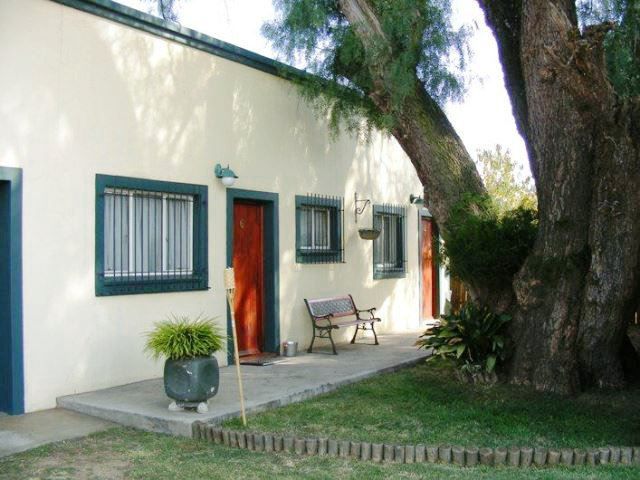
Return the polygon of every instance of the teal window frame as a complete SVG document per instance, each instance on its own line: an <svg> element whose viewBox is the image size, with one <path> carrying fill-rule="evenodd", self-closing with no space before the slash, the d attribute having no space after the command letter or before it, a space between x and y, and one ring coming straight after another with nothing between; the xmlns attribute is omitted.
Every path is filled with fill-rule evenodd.
<svg viewBox="0 0 640 480"><path fill-rule="evenodd" d="M405 278L407 273L407 263L406 256L407 248L406 239L407 241L406 229L407 221L406 208L402 206L385 204L383 205L373 205L373 222L374 228L381 230L380 236L374 241L373 256L373 277L375 280L384 279ZM379 257L379 244L385 240L382 221L383 216L394 216L397 220L396 228L397 230L396 235L401 238L395 242L396 254L396 258L399 259L398 266L392 267L381 265L382 261Z"/></svg>
<svg viewBox="0 0 640 480"><path fill-rule="evenodd" d="M95 184L95 296L105 296L202 290L208 290L208 223L207 219L208 189L206 185L200 185L118 176L97 174ZM168 194L186 195L193 196L192 270L190 274L144 277L144 274L123 277L105 278L105 191L110 189L119 189Z"/></svg>
<svg viewBox="0 0 640 480"><path fill-rule="evenodd" d="M296 248L296 262L303 264L317 264L344 263L344 245L343 241L344 217L343 200L339 197L333 197L310 195L296 195L295 200ZM302 210L305 208L320 208L329 210L329 248L321 249L306 249L302 247Z"/></svg>

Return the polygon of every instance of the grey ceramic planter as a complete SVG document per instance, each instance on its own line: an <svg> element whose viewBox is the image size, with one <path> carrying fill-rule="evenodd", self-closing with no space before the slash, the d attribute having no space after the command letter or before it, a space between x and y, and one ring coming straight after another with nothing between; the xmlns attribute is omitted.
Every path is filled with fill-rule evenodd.
<svg viewBox="0 0 640 480"><path fill-rule="evenodd" d="M219 368L217 360L213 355L209 357L197 357L192 359L178 360L166 360L164 368L164 385L167 396L179 403L196 403L205 402L210 398L217 394L219 386Z"/></svg>

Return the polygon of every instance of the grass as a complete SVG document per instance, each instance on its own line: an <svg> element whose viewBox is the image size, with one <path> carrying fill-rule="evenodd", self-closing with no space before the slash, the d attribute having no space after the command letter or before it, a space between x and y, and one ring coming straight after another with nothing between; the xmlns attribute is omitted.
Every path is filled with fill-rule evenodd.
<svg viewBox="0 0 640 480"><path fill-rule="evenodd" d="M298 478L317 479L349 478L384 479L388 478L409 479L557 479L561 480L580 479L635 479L640 475L640 469L622 466L608 466L591 469L585 467L559 468L554 469L472 468L464 469L452 466L424 464L403 465L393 464L376 464L334 458L302 457L286 454L269 454L233 449L208 443L121 428L116 428L81 439L57 443L0 460L0 480L27 479L149 479L160 480L233 479L237 478L250 479Z"/></svg>
<svg viewBox="0 0 640 480"><path fill-rule="evenodd" d="M640 445L640 388L616 392L592 392L569 399L506 385L498 385L493 387L464 385L454 381L452 368L446 364L433 362L398 372L375 377L301 403L289 405L249 417L249 428L262 431L375 442L441 444L495 447L499 446L590 447L613 445ZM226 421L226 427L241 428L240 420Z"/></svg>
<svg viewBox="0 0 640 480"><path fill-rule="evenodd" d="M452 371L447 365L433 363L370 379L313 399L249 417L250 429L379 442L497 446L526 445L582 447L605 445L640 445L640 389L606 393L589 393L570 399L536 393L526 389L501 385L494 387L461 385L451 379ZM640 479L640 468L636 466L573 467L516 469L505 467L462 468L435 464L381 464L326 457L304 457L283 453L260 453L229 448L212 443L143 432L125 428L116 428L84 438L45 446L0 460L0 480L27 479L161 479L174 480L233 478L262 479L289 478L330 479L335 478L398 479ZM240 428L239 421L233 420L225 425Z"/></svg>

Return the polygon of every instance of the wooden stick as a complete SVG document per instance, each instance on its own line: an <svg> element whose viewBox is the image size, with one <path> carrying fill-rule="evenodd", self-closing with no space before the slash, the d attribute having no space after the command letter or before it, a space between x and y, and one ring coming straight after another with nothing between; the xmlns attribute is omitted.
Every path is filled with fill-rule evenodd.
<svg viewBox="0 0 640 480"><path fill-rule="evenodd" d="M239 390L241 413L243 425L246 426L247 424L245 412L243 387L242 383L239 356L234 309L235 285L234 271L233 268L226 268L224 274L225 287L231 315L232 333L234 348L234 354Z"/></svg>

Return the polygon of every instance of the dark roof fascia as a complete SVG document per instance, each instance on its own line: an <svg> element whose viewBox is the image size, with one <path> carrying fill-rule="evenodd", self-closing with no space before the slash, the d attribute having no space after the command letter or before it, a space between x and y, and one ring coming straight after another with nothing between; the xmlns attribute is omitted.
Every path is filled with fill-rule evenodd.
<svg viewBox="0 0 640 480"><path fill-rule="evenodd" d="M215 55L288 80L296 81L316 77L309 73L250 51L182 26L174 22L162 19L109 0L50 0L104 18L151 34L175 42Z"/></svg>

